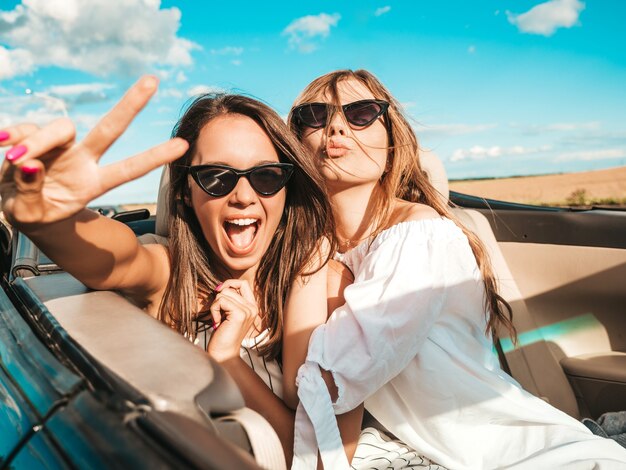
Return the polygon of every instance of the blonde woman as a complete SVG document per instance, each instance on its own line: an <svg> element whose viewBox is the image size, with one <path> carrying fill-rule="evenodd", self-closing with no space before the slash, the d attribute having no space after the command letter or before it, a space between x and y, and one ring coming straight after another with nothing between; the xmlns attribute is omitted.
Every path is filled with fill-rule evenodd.
<svg viewBox="0 0 626 470"><path fill-rule="evenodd" d="M285 401L292 406L298 403L295 434L294 468L315 468L319 447L324 468L350 468L338 435L334 415L359 407L361 403L389 431L431 460L451 469L540 468L619 468L626 465L626 451L613 441L592 435L584 425L525 391L501 369L493 352L492 336L498 325L513 331L507 304L501 300L485 250L478 238L457 222L420 169L418 143L396 100L370 72L344 70L323 75L307 86L295 103L288 120L294 131L313 153L325 176L335 219L339 250L335 257L351 269L355 282L344 290L346 304L335 310L326 322L315 328L293 312L286 313L283 339ZM304 325L311 334L308 348L292 341L292 331L300 331Z"/></svg>

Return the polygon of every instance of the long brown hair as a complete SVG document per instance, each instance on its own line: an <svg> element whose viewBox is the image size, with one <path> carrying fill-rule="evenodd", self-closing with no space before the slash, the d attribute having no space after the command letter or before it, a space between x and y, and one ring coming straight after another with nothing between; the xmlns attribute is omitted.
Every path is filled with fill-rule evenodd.
<svg viewBox="0 0 626 470"><path fill-rule="evenodd" d="M159 317L193 341L196 335L195 320L202 304L210 303L215 287L225 279L218 280L215 273L217 260L204 236L193 208L186 203L190 198L190 181L187 170L196 151L196 143L202 128L211 120L221 115L236 114L250 117L261 127L273 143L281 161L294 164L294 172L286 187L287 192L284 212L270 245L261 258L256 274L254 289L264 326L270 330L268 340L260 348L260 352L271 359L279 356L283 330L282 313L288 290L297 275L303 273L310 261L317 253L323 237L329 238L334 249L334 225L323 178L319 170L302 145L279 116L265 104L246 96L226 94L205 94L192 101L174 128L172 135L187 140L190 145L186 154L169 166L170 183L169 192L169 251L172 262L171 273L160 308Z"/></svg>
<svg viewBox="0 0 626 470"><path fill-rule="evenodd" d="M375 76L366 70L340 70L326 74L314 80L305 88L292 107L317 100L321 96L327 95L335 106L340 106L338 87L339 82L352 79L362 83L371 91L375 98L389 102L389 107L384 118L388 129L389 147L389 165L380 183L383 197L379 198L371 213L376 215L372 239L389 225L392 214L392 202L397 198L430 206L441 215L454 221L466 235L482 274L485 288L485 307L488 313L486 333L491 333L495 339L497 326L501 325L508 330L512 338L516 337L515 329L512 322L512 310L508 303L498 294L497 283L485 246L476 235L461 224L451 212L447 204L431 183L420 165L419 146L413 129L405 117L397 100ZM291 114L288 120L293 131L300 137L301 129Z"/></svg>

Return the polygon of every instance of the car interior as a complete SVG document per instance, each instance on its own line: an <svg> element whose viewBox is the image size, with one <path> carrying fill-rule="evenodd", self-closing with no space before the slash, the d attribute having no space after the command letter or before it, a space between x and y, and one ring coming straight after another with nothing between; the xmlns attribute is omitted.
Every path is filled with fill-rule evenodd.
<svg viewBox="0 0 626 470"><path fill-rule="evenodd" d="M478 235L488 248L502 295L511 306L518 339L516 345L503 333L498 342L501 365L528 391L578 419L626 409L626 255L626 212L602 210L573 211L569 209L536 207L481 199L449 192L444 166L432 152L423 152L422 166L444 199L450 199L455 217ZM69 350L91 369L89 373L79 368L92 390L106 387L124 390L126 407L120 407L130 428L183 458L190 467L225 468L225 462L233 462L229 468L286 468L279 440L269 424L259 415L246 407L233 381L204 352L117 293L109 291L92 291L53 264L25 235L17 234L12 241L13 261L6 267L13 295L32 312L33 320L42 325L38 338L67 360ZM145 244L167 236L165 197L167 179L164 171L155 218L127 222Z"/></svg>

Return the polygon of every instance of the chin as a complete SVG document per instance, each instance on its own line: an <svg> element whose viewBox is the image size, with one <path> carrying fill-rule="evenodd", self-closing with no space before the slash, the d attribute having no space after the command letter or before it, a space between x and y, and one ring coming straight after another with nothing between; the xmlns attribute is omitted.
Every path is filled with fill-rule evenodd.
<svg viewBox="0 0 626 470"><path fill-rule="evenodd" d="M239 273L241 274L252 269L256 269L260 263L262 256L257 256L254 254L242 257L230 255L222 257L224 265L229 272L233 273Z"/></svg>

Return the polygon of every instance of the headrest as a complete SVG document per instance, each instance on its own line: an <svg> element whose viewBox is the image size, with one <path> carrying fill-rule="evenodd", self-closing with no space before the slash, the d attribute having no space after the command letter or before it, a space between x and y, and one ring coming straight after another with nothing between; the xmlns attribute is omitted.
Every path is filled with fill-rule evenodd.
<svg viewBox="0 0 626 470"><path fill-rule="evenodd" d="M167 165L163 167L159 188L156 210L156 220L155 233L160 236L167 237L169 233L168 232L169 201L168 197L169 181L169 168Z"/></svg>
<svg viewBox="0 0 626 470"><path fill-rule="evenodd" d="M420 162L422 170L426 172L431 183L440 194L446 204L447 204L449 197L449 188L446 170L441 161L432 151L426 150L420 150Z"/></svg>

